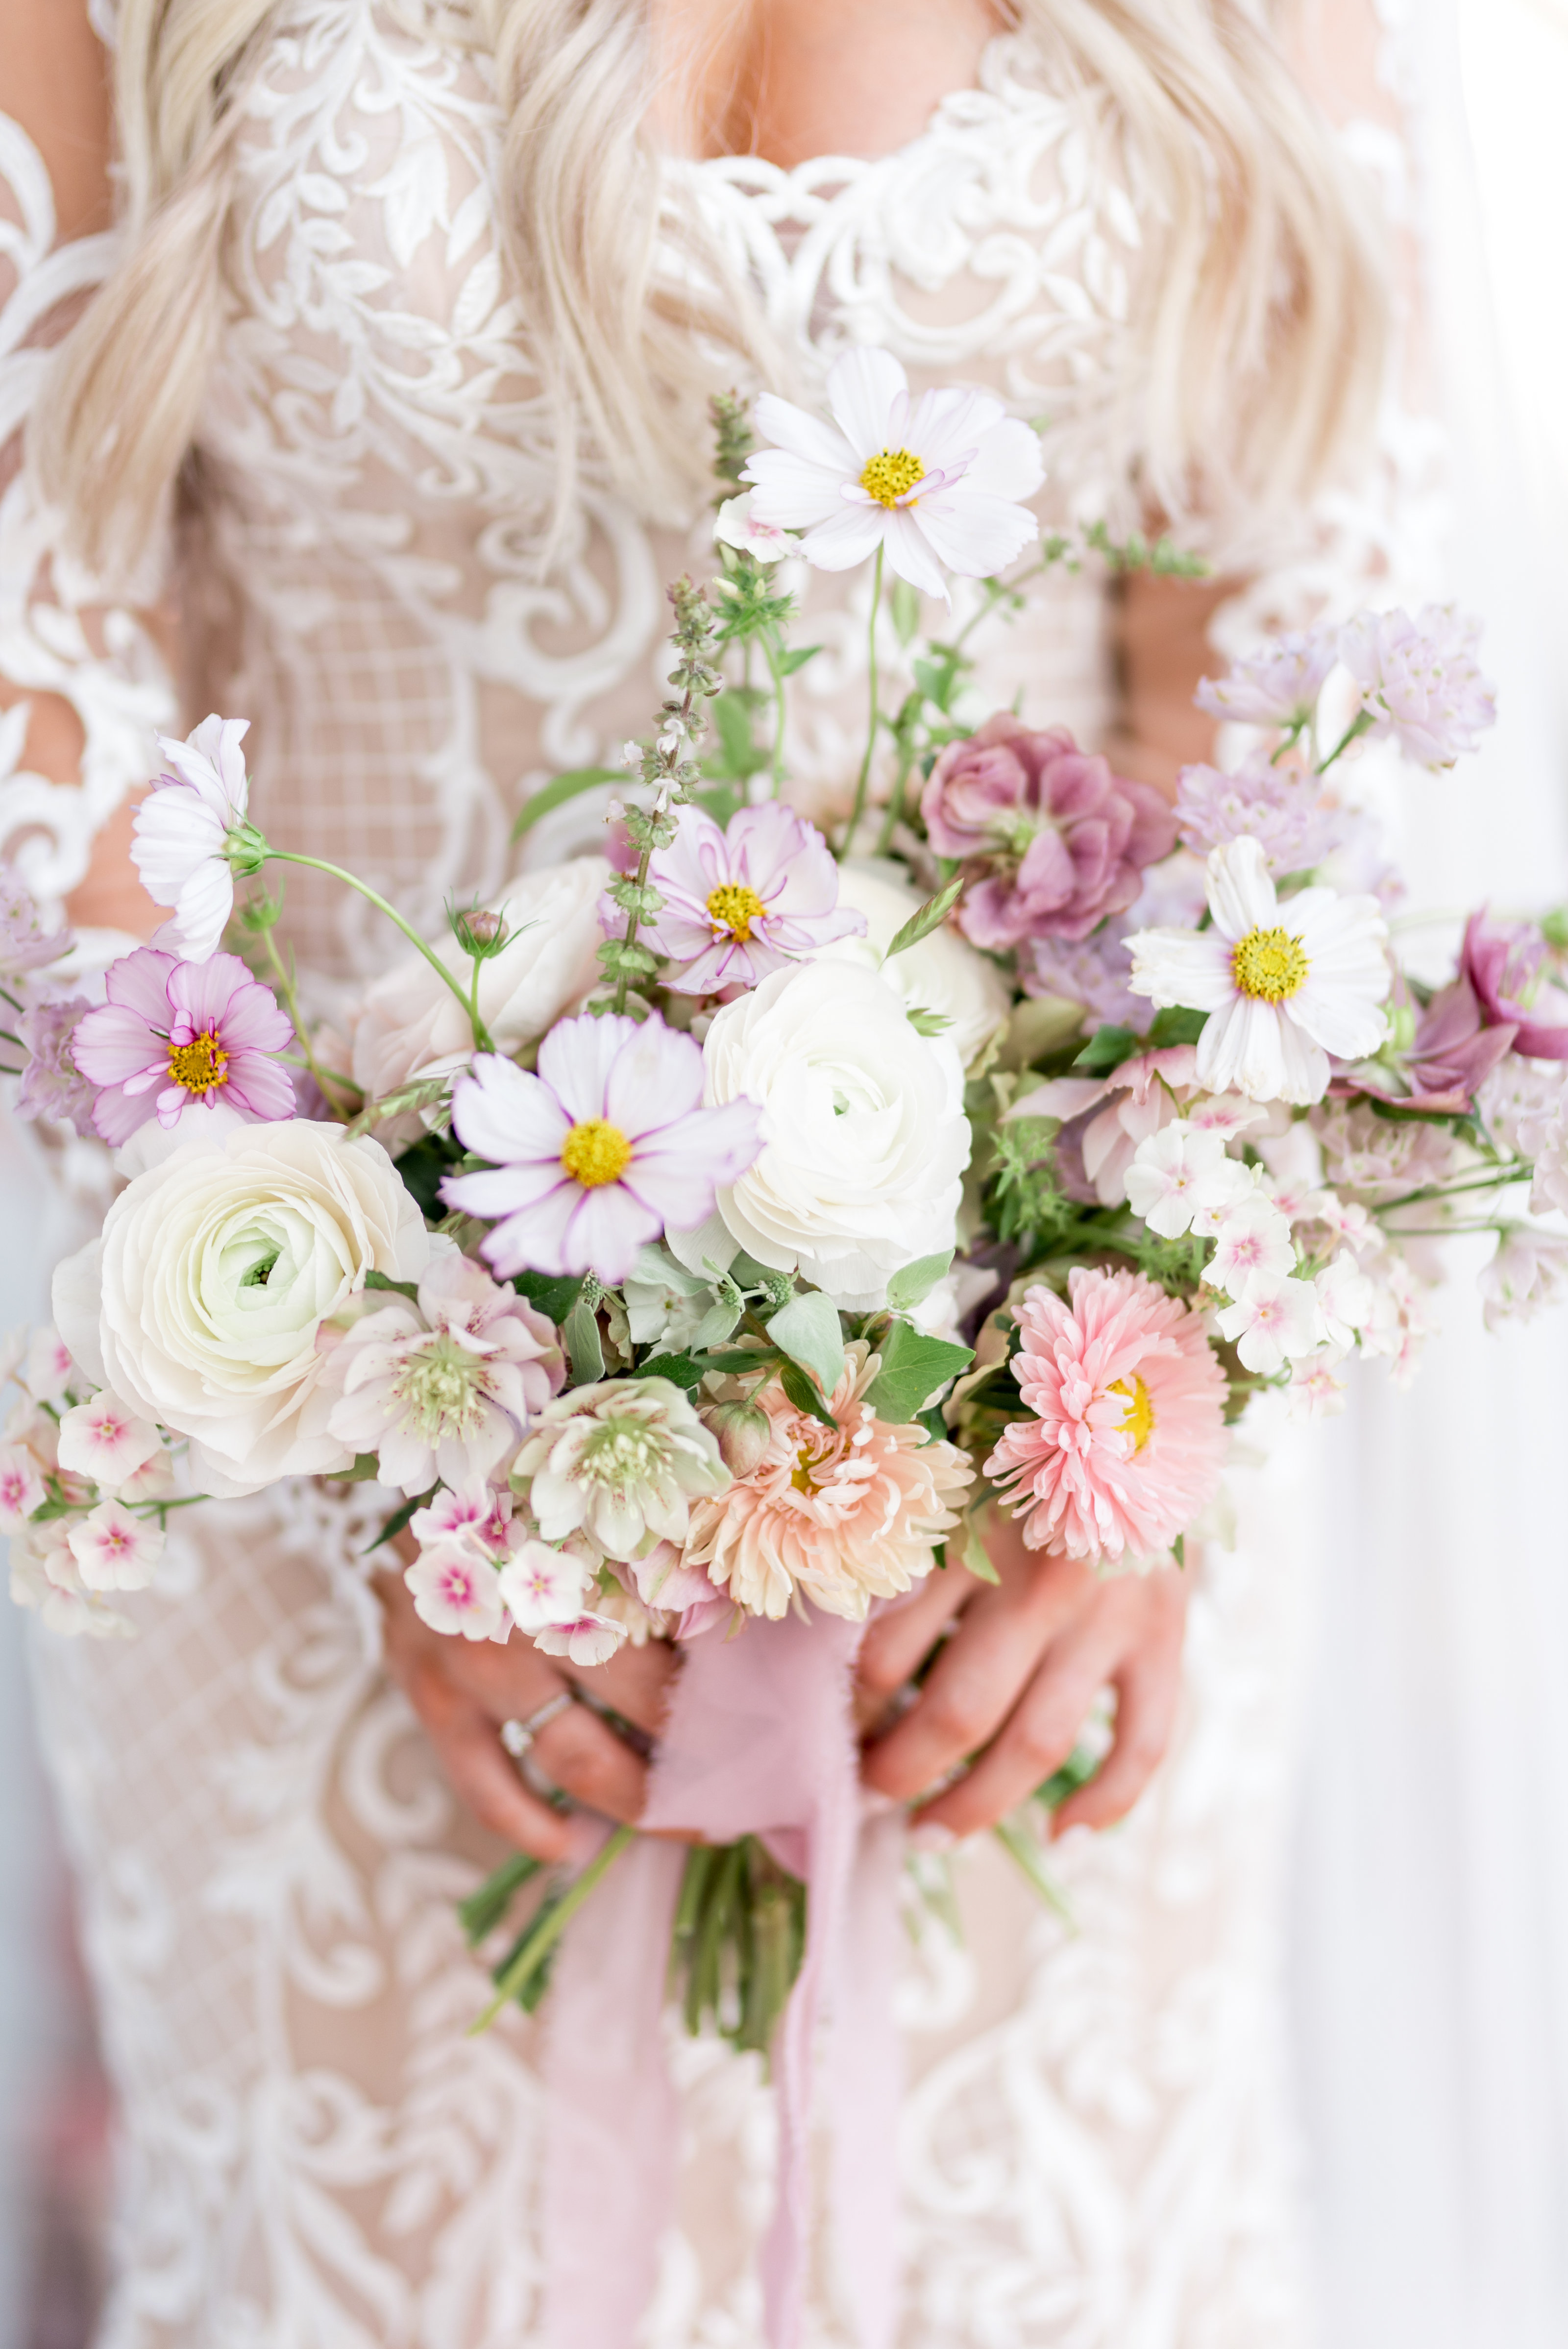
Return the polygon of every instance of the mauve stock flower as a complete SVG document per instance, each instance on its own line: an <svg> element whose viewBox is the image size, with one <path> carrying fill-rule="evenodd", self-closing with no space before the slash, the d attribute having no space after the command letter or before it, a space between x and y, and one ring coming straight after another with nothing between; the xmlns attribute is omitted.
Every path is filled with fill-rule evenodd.
<svg viewBox="0 0 1568 2349"><path fill-rule="evenodd" d="M140 948L111 966L106 977L107 1003L87 1012L77 1026L72 1049L78 1070L99 1089L92 1123L104 1141L118 1146L153 1117L170 1130L191 1112L223 1105L249 1122L286 1122L296 1112L291 1072L273 1057L294 1041L294 1029L269 989L256 982L238 957L219 954L203 962L186 962L151 947Z"/></svg>
<svg viewBox="0 0 1568 2349"><path fill-rule="evenodd" d="M959 926L976 946L1007 949L1027 937L1085 938L1106 916L1133 905L1140 891L1142 868L1169 854L1177 836L1173 813L1154 788L1116 776L1104 757L1081 751L1065 728L1035 730L1005 711L992 716L971 739L950 744L938 759L922 794L921 810L931 846L940 856L964 861L973 875L959 910Z"/></svg>
<svg viewBox="0 0 1568 2349"><path fill-rule="evenodd" d="M1006 1113L1006 1120L1042 1116L1063 1121L1052 1146L1067 1195L1087 1204L1096 1199L1102 1206L1113 1207L1126 1199L1126 1176L1140 1143L1183 1113L1177 1098L1195 1085L1196 1052L1192 1046L1177 1046L1132 1056L1103 1078L1055 1077L1019 1097Z"/></svg>
<svg viewBox="0 0 1568 2349"><path fill-rule="evenodd" d="M1233 662L1226 679L1201 679L1194 698L1197 707L1220 719L1262 727L1300 727L1309 719L1324 684L1339 656L1332 633L1286 633L1266 644L1257 652Z"/></svg>
<svg viewBox="0 0 1568 2349"><path fill-rule="evenodd" d="M1434 770L1451 767L1461 753L1474 750L1481 734L1496 721L1495 688L1483 677L1474 657L1481 625L1447 606L1427 606L1414 619L1403 610L1361 614L1339 632L1338 655L1359 685L1373 739L1391 736L1412 762Z"/></svg>
<svg viewBox="0 0 1568 2349"><path fill-rule="evenodd" d="M1069 1276L1069 1302L1041 1285L1027 1289L1017 1310L1023 1345L1012 1364L1023 1399L1034 1417L1009 1424L983 1467L1023 1523L1026 1547L1074 1557L1142 1565L1163 1553L1214 1495L1227 1444L1222 1416L1227 1383L1198 1315L1140 1274L1075 1268Z"/></svg>
<svg viewBox="0 0 1568 2349"><path fill-rule="evenodd" d="M78 1135L88 1139L95 1133L94 1112L97 1096L93 1086L78 1070L72 1054L72 1040L80 1019L93 1008L87 998L32 1000L16 1020L16 1031L29 1056L24 1066L16 1103L17 1114L27 1120L41 1118L58 1123L70 1123Z"/></svg>
<svg viewBox="0 0 1568 2349"><path fill-rule="evenodd" d="M1291 769L1272 766L1266 756L1259 752L1230 774L1201 763L1181 769L1175 813L1182 844L1201 854L1246 834L1255 838L1262 849L1269 872L1275 876L1305 871L1321 864L1339 843L1346 828L1341 813L1322 804L1317 781Z"/></svg>
<svg viewBox="0 0 1568 2349"><path fill-rule="evenodd" d="M677 992L704 995L733 985L754 987L763 978L826 944L867 931L864 914L838 907L838 868L820 832L788 808L770 802L738 812L724 829L694 806L679 809L675 842L650 858L648 879L664 901L661 911L640 932L648 947L680 967L665 980ZM600 901L599 919L608 934L619 935L626 917L607 896Z"/></svg>
<svg viewBox="0 0 1568 2349"><path fill-rule="evenodd" d="M1532 1003L1547 957L1547 947L1535 924L1489 924L1484 908L1470 916L1466 927L1460 962L1461 976L1469 981L1488 1026L1511 1025L1513 1051L1526 1059L1568 1061L1568 1024L1547 1023L1532 1016Z"/></svg>

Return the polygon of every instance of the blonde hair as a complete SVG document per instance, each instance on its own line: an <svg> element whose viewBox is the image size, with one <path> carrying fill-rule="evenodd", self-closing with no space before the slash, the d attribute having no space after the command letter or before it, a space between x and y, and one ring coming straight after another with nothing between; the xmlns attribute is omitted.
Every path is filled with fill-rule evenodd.
<svg viewBox="0 0 1568 2349"><path fill-rule="evenodd" d="M1245 0L1004 0L1011 23L1030 36L1056 80L1080 91L1136 174L1145 250L1132 321L1136 378L1125 389L1140 495L1174 520L1299 505L1360 444L1381 383L1385 309L1382 277L1332 135L1300 94L1272 34ZM503 177L506 251L528 323L532 361L556 404L563 502L581 450L648 502L650 484L692 481L691 397L733 377L739 360L764 379L778 367L756 305L702 247L700 229L660 202L659 158L644 128L654 80L646 0L474 0L477 36L491 47L505 121ZM223 299L222 265L239 95L275 0L120 0L115 76L124 195L125 258L66 341L30 429L30 455L45 492L70 508L79 553L100 571L123 567L150 533L192 440ZM690 268L655 269L659 238L686 244Z"/></svg>

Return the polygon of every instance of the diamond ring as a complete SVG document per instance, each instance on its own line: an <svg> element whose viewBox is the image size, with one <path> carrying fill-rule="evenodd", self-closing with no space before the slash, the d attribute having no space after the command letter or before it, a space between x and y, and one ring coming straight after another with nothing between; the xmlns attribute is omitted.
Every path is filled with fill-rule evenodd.
<svg viewBox="0 0 1568 2349"><path fill-rule="evenodd" d="M571 1692L564 1690L553 1696L524 1720L509 1719L500 1725L498 1733L500 1741L508 1754L515 1761L521 1761L532 1747L537 1735L550 1723L559 1717L575 1701Z"/></svg>

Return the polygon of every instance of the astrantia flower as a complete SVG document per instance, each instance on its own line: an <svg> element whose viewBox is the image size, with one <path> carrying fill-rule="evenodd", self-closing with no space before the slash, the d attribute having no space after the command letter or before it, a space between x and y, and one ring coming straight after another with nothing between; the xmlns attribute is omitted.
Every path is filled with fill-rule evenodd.
<svg viewBox="0 0 1568 2349"><path fill-rule="evenodd" d="M1287 633L1269 642L1258 652L1236 661L1224 680L1201 679L1194 698L1199 708L1218 718L1252 726L1298 728L1309 720L1323 686L1339 656L1335 638L1332 633Z"/></svg>
<svg viewBox="0 0 1568 2349"><path fill-rule="evenodd" d="M1414 763L1435 770L1452 766L1459 754L1474 750L1481 734L1496 721L1495 688L1483 677L1474 657L1481 625L1447 606L1427 606L1413 620L1406 612L1364 613L1340 631L1338 656L1357 681L1373 739L1391 735Z"/></svg>
<svg viewBox="0 0 1568 2349"><path fill-rule="evenodd" d="M758 398L753 413L758 430L776 446L753 453L742 475L753 487L751 512L759 523L804 533L799 550L813 565L834 571L849 569L883 548L892 571L922 592L947 598L945 572L981 578L1001 570L1038 537L1038 522L1019 502L1033 494L1044 478L1036 434L988 393L967 389L929 390L912 401L903 367L885 351L859 347L842 354L827 375L832 426L771 393Z"/></svg>
<svg viewBox="0 0 1568 2349"><path fill-rule="evenodd" d="M732 1182L751 1164L760 1145L760 1112L752 1102L733 1099L720 1109L702 1109L703 1060L699 1045L651 1016L640 1023L624 1016L584 1017L560 1021L540 1045L536 1076L497 1055L479 1055L452 1094L452 1126L464 1146L493 1164L485 1170L448 1178L441 1193L447 1204L495 1224L480 1250L504 1278L525 1268L562 1276L592 1271L611 1286L629 1274L640 1247L670 1224L698 1224L711 1212L715 1186Z"/></svg>
<svg viewBox="0 0 1568 2349"><path fill-rule="evenodd" d="M294 1116L295 1096L291 1073L273 1057L294 1042L294 1028L268 988L255 982L239 957L221 953L203 962L182 961L154 947L141 947L111 966L106 977L107 1003L86 1013L76 1028L72 1049L78 1069L99 1090L92 1121L102 1140L118 1146L154 1116L168 1130L190 1114L222 1105L249 1122L281 1122Z"/></svg>
<svg viewBox="0 0 1568 2349"><path fill-rule="evenodd" d="M1201 763L1181 769L1175 813L1182 843L1200 854L1246 835L1259 841L1270 873L1278 875L1315 867L1338 845L1346 826L1343 814L1324 805L1316 780L1272 764L1261 752L1229 774Z"/></svg>
<svg viewBox="0 0 1568 2349"><path fill-rule="evenodd" d="M380 1481L411 1495L424 1492L438 1479L455 1487L481 1483L564 1383L565 1366L553 1324L508 1288L499 1288L478 1266L452 1252L437 1257L419 1281L417 1304L398 1298L353 1324L330 1353L330 1371L342 1392L328 1419L328 1432L358 1454L376 1454Z"/></svg>
<svg viewBox="0 0 1568 2349"><path fill-rule="evenodd" d="M202 721L183 743L157 735L157 746L174 771L161 775L135 812L131 855L145 888L155 903L174 908L172 918L156 934L155 943L191 961L202 963L215 952L233 911L234 869L257 870L259 840L247 827L248 782L241 744L249 722L213 716Z"/></svg>
<svg viewBox="0 0 1568 2349"><path fill-rule="evenodd" d="M47 998L31 1002L16 1019L16 1031L27 1054L17 1092L16 1112L24 1118L71 1123L78 1134L87 1139L94 1133L95 1090L78 1070L72 1056L72 1040L80 1019L92 1009L87 998L76 997L62 999Z"/></svg>
<svg viewBox="0 0 1568 2349"><path fill-rule="evenodd" d="M737 812L724 829L695 806L678 809L676 840L650 858L648 879L664 901L662 910L640 932L645 945L680 967L665 982L679 992L702 995L731 986L754 987L763 978L833 940L865 933L865 916L838 906L838 867L817 828L775 802ZM625 925L625 914L608 898L600 901L600 921L615 936Z"/></svg>
<svg viewBox="0 0 1568 2349"><path fill-rule="evenodd" d="M1383 1039L1389 974L1385 954L1386 928L1376 900L1311 887L1280 905L1261 845L1249 836L1213 851L1207 863L1212 927L1202 933L1161 928L1139 932L1128 941L1134 956L1133 990L1163 1007L1181 1005L1210 1013L1198 1045L1198 1082L1212 1092L1238 1091L1256 1100L1310 1103L1322 1098L1329 1081L1328 1052L1353 1061L1375 1052Z"/></svg>
<svg viewBox="0 0 1568 2349"><path fill-rule="evenodd" d="M69 1526L67 1540L83 1583L89 1591L132 1590L146 1588L163 1549L165 1537L159 1526L134 1516L117 1500L108 1500L94 1507L86 1516Z"/></svg>
<svg viewBox="0 0 1568 2349"><path fill-rule="evenodd" d="M950 1504L966 1489L973 1472L962 1451L943 1441L929 1441L922 1426L882 1422L863 1396L880 1369L880 1358L859 1340L846 1347L847 1366L829 1402L836 1428L795 1409L774 1381L763 1385L753 1396L771 1425L761 1463L721 1496L694 1505L684 1564L706 1568L710 1580L749 1613L782 1619L796 1590L826 1612L861 1620L873 1599L898 1596L930 1569L933 1548L959 1521Z"/></svg>
<svg viewBox="0 0 1568 2349"><path fill-rule="evenodd" d="M1069 1274L1069 1303L1042 1286L1027 1289L1017 1311L1023 1343L1012 1364L1023 1398L1035 1417L1009 1424L985 1464L985 1474L1004 1490L1029 1547L1081 1557L1142 1563L1165 1552L1216 1493L1226 1441L1222 1414L1227 1383L1197 1315L1140 1274L1078 1268Z"/></svg>
<svg viewBox="0 0 1568 2349"><path fill-rule="evenodd" d="M1008 712L990 718L972 737L950 744L940 754L922 794L921 811L931 846L941 856L966 862L971 876L957 918L966 936L980 947L1002 950L1034 936L1084 939L1109 915L1132 905L1140 892L1142 869L1168 854L1175 843L1175 822L1167 802L1152 787L1115 775L1105 757L1081 751L1066 729L1032 730Z"/></svg>
<svg viewBox="0 0 1568 2349"><path fill-rule="evenodd" d="M556 1543L581 1530L606 1557L631 1561L663 1538L679 1545L686 1540L690 1502L725 1490L731 1480L714 1438L681 1390L665 1379L610 1380L572 1391L547 1405L513 1466L514 1483L526 1483L529 1507L545 1540Z"/></svg>

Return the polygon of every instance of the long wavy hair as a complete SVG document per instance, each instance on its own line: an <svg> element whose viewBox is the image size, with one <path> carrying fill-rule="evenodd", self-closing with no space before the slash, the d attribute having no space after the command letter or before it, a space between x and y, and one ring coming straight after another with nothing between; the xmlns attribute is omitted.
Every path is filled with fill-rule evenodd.
<svg viewBox="0 0 1568 2349"><path fill-rule="evenodd" d="M1144 251L1131 321L1134 364L1121 397L1139 494L1167 517L1210 522L1300 505L1361 444L1382 378L1386 301L1381 266L1361 222L1366 210L1331 133L1301 93L1266 16L1246 0L1002 0L1001 19L1029 36L1054 80L1077 95L1135 174ZM701 226L672 216L648 117L657 81L647 0L472 0L472 14L452 11L452 35L491 49L504 124L502 198L506 254L528 326L529 356L556 407L562 511L582 451L646 503L651 483L682 487L692 479L691 399L746 365L765 379L773 359L758 305L701 246ZM128 566L148 539L192 441L221 309L223 256L241 93L277 0L119 0L115 77L125 249L119 264L59 349L52 388L30 427L30 457L44 493L68 510L78 553L106 576ZM691 269L655 269L658 239L691 243Z"/></svg>

